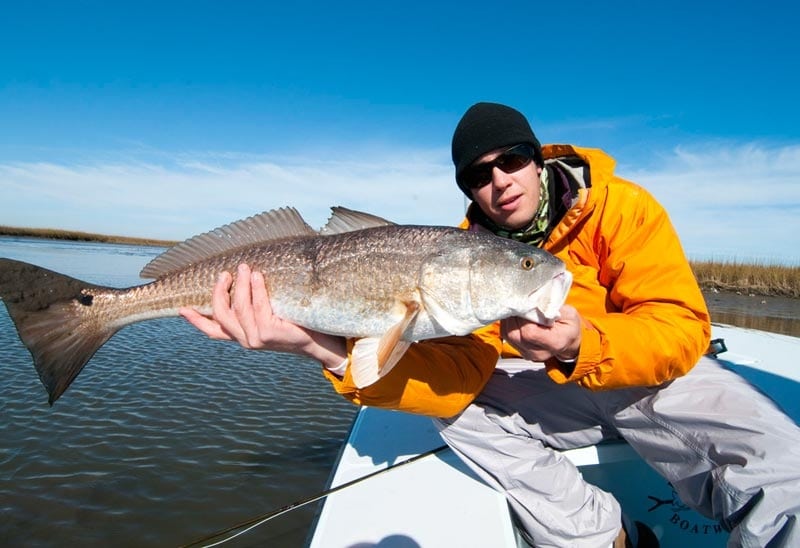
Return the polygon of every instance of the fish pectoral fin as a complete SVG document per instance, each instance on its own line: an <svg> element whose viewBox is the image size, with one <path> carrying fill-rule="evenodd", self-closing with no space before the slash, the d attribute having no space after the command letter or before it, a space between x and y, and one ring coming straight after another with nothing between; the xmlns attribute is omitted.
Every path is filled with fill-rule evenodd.
<svg viewBox="0 0 800 548"><path fill-rule="evenodd" d="M396 363L411 343L406 344L402 351L395 357L398 347L402 347L407 342L402 340L402 336L419 313L420 305L417 301L410 301L405 303L406 311L402 320L393 326L380 338L377 350L377 361L379 369L381 373L386 369L386 373Z"/></svg>
<svg viewBox="0 0 800 548"><path fill-rule="evenodd" d="M412 342L403 340L402 336L419 312L420 306L418 302L405 302L406 312L400 322L394 325L380 338L374 337L364 338L357 341L354 346L351 357L351 373L354 382L358 388L363 388L372 384L387 374L393 368L410 346Z"/></svg>
<svg viewBox="0 0 800 548"><path fill-rule="evenodd" d="M354 384L359 388L364 388L373 384L389 373L412 343L405 341L401 341L393 348L386 361L380 366L378 357L379 348L384 338L361 338L355 344L352 351L350 369Z"/></svg>

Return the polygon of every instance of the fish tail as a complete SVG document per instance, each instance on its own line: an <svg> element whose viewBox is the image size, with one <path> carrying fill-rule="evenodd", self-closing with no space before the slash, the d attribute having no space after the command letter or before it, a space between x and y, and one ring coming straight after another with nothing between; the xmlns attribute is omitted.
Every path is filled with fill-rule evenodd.
<svg viewBox="0 0 800 548"><path fill-rule="evenodd" d="M62 395L93 355L119 328L106 321L102 321L102 315L94 312L96 292L111 289L95 285L27 263L6 259L0 259L0 295L17 329L20 338L32 355L37 372L49 395L49 401L51 405Z"/></svg>

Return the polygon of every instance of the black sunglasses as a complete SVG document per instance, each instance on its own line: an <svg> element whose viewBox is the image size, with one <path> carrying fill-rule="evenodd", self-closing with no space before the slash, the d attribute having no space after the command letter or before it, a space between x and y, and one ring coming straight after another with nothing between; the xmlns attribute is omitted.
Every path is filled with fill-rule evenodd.
<svg viewBox="0 0 800 548"><path fill-rule="evenodd" d="M480 188L488 184L492 181L492 171L496 167L507 173L512 173L521 169L530 164L534 157L534 150L530 145L523 143L511 147L507 149L491 161L472 165L465 169L461 174L458 181L462 186L473 190Z"/></svg>

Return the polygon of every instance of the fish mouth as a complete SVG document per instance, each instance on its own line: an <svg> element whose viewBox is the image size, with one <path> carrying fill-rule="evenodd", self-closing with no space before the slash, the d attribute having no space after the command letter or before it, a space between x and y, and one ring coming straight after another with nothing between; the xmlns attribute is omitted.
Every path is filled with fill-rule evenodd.
<svg viewBox="0 0 800 548"><path fill-rule="evenodd" d="M570 272L565 270L554 277L538 289L532 292L529 296L529 302L534 303L534 308L520 317L524 318L544 326L551 326L560 316L560 309L566 298L572 283L572 276Z"/></svg>

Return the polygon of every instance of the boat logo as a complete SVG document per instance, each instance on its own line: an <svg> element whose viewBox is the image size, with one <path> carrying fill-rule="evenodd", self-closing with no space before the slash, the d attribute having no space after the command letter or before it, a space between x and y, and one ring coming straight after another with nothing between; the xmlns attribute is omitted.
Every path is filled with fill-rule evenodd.
<svg viewBox="0 0 800 548"><path fill-rule="evenodd" d="M679 530L684 533L699 535L708 535L721 534L726 533L719 523L702 517L682 502L674 489L670 486L671 494L667 499L651 495L647 497L651 504L647 512L659 512L659 522ZM668 515L666 521L664 515Z"/></svg>

